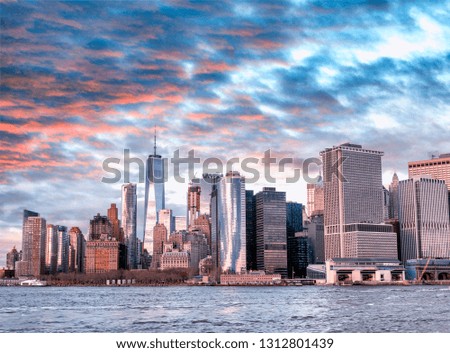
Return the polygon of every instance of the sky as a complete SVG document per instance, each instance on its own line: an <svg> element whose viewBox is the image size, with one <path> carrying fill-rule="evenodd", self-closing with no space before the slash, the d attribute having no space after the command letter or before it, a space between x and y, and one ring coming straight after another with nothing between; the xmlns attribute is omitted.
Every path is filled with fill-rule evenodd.
<svg viewBox="0 0 450 353"><path fill-rule="evenodd" d="M306 182L287 183L286 178L307 158L319 158L320 150L346 142L361 144L366 148L383 151L383 183L388 184L396 171L401 179L407 178L407 161L427 159L430 153L450 153L450 1L153 1L0 1L0 267L4 266L6 253L14 245L20 249L23 208L39 212L49 223L79 227L86 235L90 219L97 213L105 214L111 202L120 206L122 180L107 184L101 180L112 175L104 170L103 163L106 158L119 158L121 162L115 166L123 171L124 150L144 161L153 150L154 129L156 125L158 154L170 159L178 149L182 158L191 150L201 159L261 158L268 149L277 158L294 158L283 173L275 172L276 184L262 178L246 187L258 191L264 186L274 186L287 193L288 200L306 203ZM185 215L187 183L174 181L169 163L169 179L166 184L166 208L173 208L175 215ZM131 182L138 182L138 235L142 237L144 183L139 182L137 163L131 166ZM196 169L197 177L202 172L199 164Z"/></svg>

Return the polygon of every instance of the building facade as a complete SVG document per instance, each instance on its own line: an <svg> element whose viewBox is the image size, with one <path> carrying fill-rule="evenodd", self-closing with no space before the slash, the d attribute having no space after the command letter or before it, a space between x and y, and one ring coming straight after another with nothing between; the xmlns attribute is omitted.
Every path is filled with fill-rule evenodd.
<svg viewBox="0 0 450 353"><path fill-rule="evenodd" d="M256 202L253 190L246 190L246 254L247 270L257 270L257 258L256 235Z"/></svg>
<svg viewBox="0 0 450 353"><path fill-rule="evenodd" d="M400 181L398 190L399 198L399 220L401 244L401 252L402 260L405 261L410 259L450 257L450 224L448 204L448 192L444 181L425 177L415 177L411 179Z"/></svg>
<svg viewBox="0 0 450 353"><path fill-rule="evenodd" d="M140 258L137 247L137 185L132 183L122 185L122 224L125 241L128 251L128 256L127 263L129 269L137 269Z"/></svg>
<svg viewBox="0 0 450 353"><path fill-rule="evenodd" d="M285 192L277 192L275 188L270 188L266 187L260 192L255 195L256 209L256 227L257 269L271 273L277 273L287 277L287 247L286 224L286 196Z"/></svg>
<svg viewBox="0 0 450 353"><path fill-rule="evenodd" d="M323 182L319 182L314 184L307 184L307 213L309 217L319 214L323 214L324 210L324 191Z"/></svg>
<svg viewBox="0 0 450 353"><path fill-rule="evenodd" d="M194 225L194 221L199 217L200 213L201 191L201 187L198 185L194 185L193 186L191 182L188 188L187 199L187 228Z"/></svg>
<svg viewBox="0 0 450 353"><path fill-rule="evenodd" d="M22 247L23 256L22 254L22 261L18 261L17 276L31 276L38 277L41 275L45 274L45 260L46 238L46 220L41 217L40 218L38 213L24 209L23 222Z"/></svg>
<svg viewBox="0 0 450 353"><path fill-rule="evenodd" d="M161 257L164 251L164 243L167 242L168 234L168 233L167 229L165 225L160 223L156 225L155 226L153 232L154 237L154 241L152 259L152 265L151 263L152 268L160 268L161 266Z"/></svg>
<svg viewBox="0 0 450 353"><path fill-rule="evenodd" d="M87 274L101 273L110 272L108 271L118 270L119 266L119 242L111 240L95 240L91 241L86 241L86 247L85 268Z"/></svg>
<svg viewBox="0 0 450 353"><path fill-rule="evenodd" d="M173 213L171 209L163 209L159 211L159 219L158 224L162 224L166 227L168 235L174 232L175 230L175 220L173 216Z"/></svg>
<svg viewBox="0 0 450 353"><path fill-rule="evenodd" d="M389 202L389 218L392 219L398 219L398 207L399 209L398 202L398 189L399 179L396 173L394 173L391 184L389 186L389 195L390 193Z"/></svg>
<svg viewBox="0 0 450 353"><path fill-rule="evenodd" d="M218 177L213 187L211 202L211 209L212 253L218 273L239 273L246 270L246 230L245 207L245 178L241 177L238 172L228 172L225 177Z"/></svg>
<svg viewBox="0 0 450 353"><path fill-rule="evenodd" d="M428 175L435 179L443 180L449 192L450 190L450 153L446 154L442 154L438 156L433 156L431 159L418 161L408 162L408 174L409 178L418 177Z"/></svg>
<svg viewBox="0 0 450 353"><path fill-rule="evenodd" d="M367 253L371 253L373 257L382 258L395 258L397 255L396 236L390 225L380 226L384 223L383 206L383 192L381 159L383 152L365 149L360 145L346 143L341 145L328 148L321 152L324 174L324 198L325 202L324 219L325 258L365 257Z"/></svg>
<svg viewBox="0 0 450 353"><path fill-rule="evenodd" d="M305 266L305 259L308 260L308 251L312 251L310 249L300 236L296 236L296 233L303 231L303 206L301 203L293 202L286 202L286 226L287 248L287 262L288 276L289 278L298 277L304 277L306 274L307 262Z"/></svg>

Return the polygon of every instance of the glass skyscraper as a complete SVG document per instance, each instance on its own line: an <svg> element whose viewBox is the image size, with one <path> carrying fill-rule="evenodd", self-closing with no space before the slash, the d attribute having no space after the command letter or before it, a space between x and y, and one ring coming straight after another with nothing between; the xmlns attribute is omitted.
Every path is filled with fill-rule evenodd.
<svg viewBox="0 0 450 353"><path fill-rule="evenodd" d="M245 182L245 178L240 176L239 172L228 172L225 177L217 177L217 182L213 184L211 202L212 236L212 249L213 259L220 273L239 273L246 270L246 243Z"/></svg>
<svg viewBox="0 0 450 353"><path fill-rule="evenodd" d="M158 215L160 210L165 208L165 193L164 184L165 178L164 165L164 161L161 156L156 154L156 136L155 138L154 153L148 157L146 167L145 197L144 212L144 240L143 238L144 247L150 255L153 253L153 228L158 222Z"/></svg>
<svg viewBox="0 0 450 353"><path fill-rule="evenodd" d="M137 234L137 185L132 183L122 185L122 225L124 233L125 242L127 246L128 250L128 258L127 262L130 269L137 269L139 257L137 251L137 240L136 242Z"/></svg>

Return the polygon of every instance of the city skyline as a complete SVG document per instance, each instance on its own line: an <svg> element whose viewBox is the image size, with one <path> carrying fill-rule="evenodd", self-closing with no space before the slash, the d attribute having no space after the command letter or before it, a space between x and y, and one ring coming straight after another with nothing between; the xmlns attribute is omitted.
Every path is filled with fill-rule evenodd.
<svg viewBox="0 0 450 353"><path fill-rule="evenodd" d="M446 19L449 4L424 1L419 3L379 2L372 4L344 5L339 3L321 4L295 1L275 5L268 2L179 4L113 3L106 7L94 2L28 3L0 3L2 16L1 53L0 175L0 268L12 246L21 247L23 209L37 210L48 223L80 228L86 235L90 219L99 212L104 214L111 203L121 204L121 188L124 180L112 185L102 183L102 161L110 157L123 158L123 150L129 148L132 156L145 160L152 151L154 125L158 127L158 153L167 158L177 149L187 151L194 148L202 158L261 157L269 148L279 157L305 158L318 156L322 148L350 141L385 152L383 160L383 185L388 186L395 171L401 181L408 178L408 162L428 159L430 153L450 153L450 120L447 54L449 50L450 32ZM174 215L184 216L187 184L180 184L170 179L166 185L166 207L174 210ZM257 192L266 186L288 193L286 199L306 204L306 182L288 185L280 181L274 184L258 182L249 187ZM145 185L138 182L137 192L138 237L142 239ZM132 172L130 182L137 183L137 174ZM58 195L59 203L50 195Z"/></svg>

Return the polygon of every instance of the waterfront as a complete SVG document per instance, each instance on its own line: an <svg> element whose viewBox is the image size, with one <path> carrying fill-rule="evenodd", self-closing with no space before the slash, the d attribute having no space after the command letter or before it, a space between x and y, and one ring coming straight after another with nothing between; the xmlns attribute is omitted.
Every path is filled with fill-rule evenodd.
<svg viewBox="0 0 450 353"><path fill-rule="evenodd" d="M0 332L450 332L450 288L446 286L372 287L319 287L315 286L297 287L170 287L50 287L38 288L0 287Z"/></svg>

